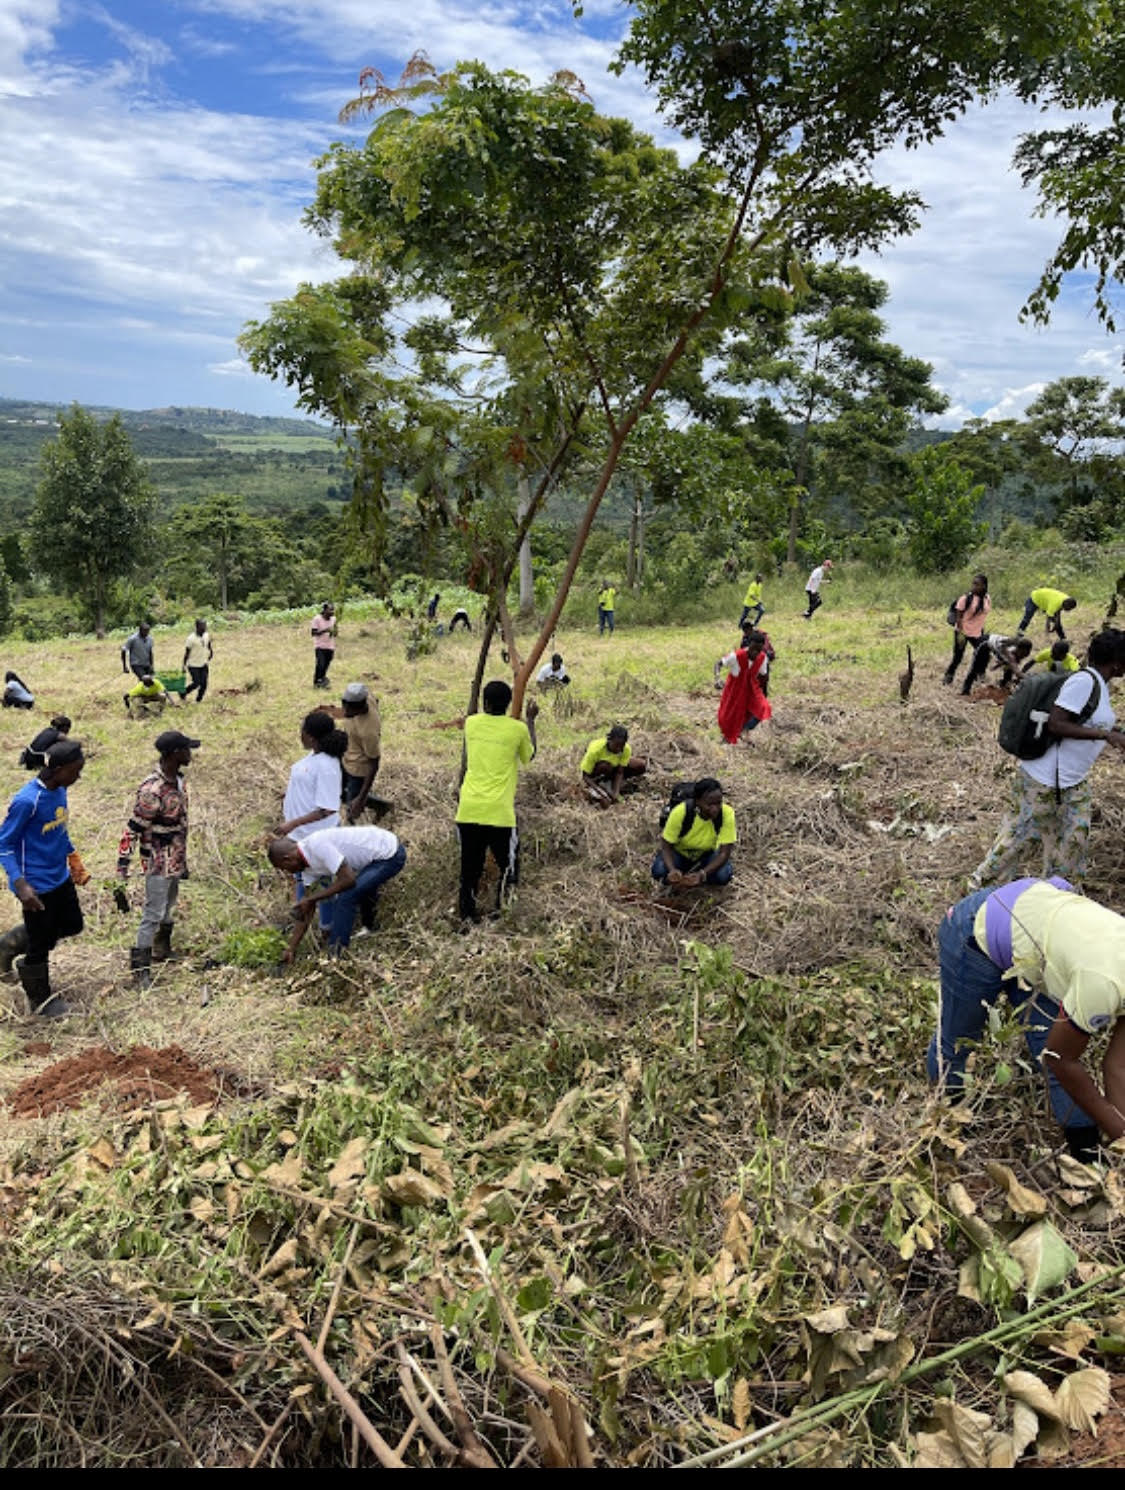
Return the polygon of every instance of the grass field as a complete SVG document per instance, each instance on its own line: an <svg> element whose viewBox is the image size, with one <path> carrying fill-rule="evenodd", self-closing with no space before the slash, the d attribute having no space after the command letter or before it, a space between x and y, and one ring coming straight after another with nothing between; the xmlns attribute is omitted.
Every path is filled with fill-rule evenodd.
<svg viewBox="0 0 1125 1490"><path fill-rule="evenodd" d="M380 932L335 965L304 949L284 976L265 965L288 895L262 854L315 692L307 623L217 628L211 696L147 726L125 720L117 641L12 647L7 660L37 691L36 713L0 718L0 786L10 794L25 780L15 756L52 711L66 708L90 760L71 796L72 834L94 878L82 894L88 930L55 954L58 987L83 1016L54 1026L32 1023L9 992L0 1031L0 1292L3 1304L0 1451L6 1464L346 1465L376 1456L329 1394L298 1336L318 1347L385 1442L409 1464L465 1462L663 1466L728 1447L758 1428L762 1463L890 1466L945 1453L950 1464L1002 1462L1020 1428L1012 1372L1034 1374L1064 1405L1036 1420L1040 1453L1092 1457L1070 1398L1102 1390L1097 1368L1125 1345L1122 1181L1060 1159L1039 1078L1024 1065L1011 1023L998 1020L961 1109L933 1100L921 1071L935 1006L934 926L995 833L1010 767L995 745L996 710L940 686L951 633L933 610L858 608L833 589L810 624L789 587L764 620L776 647L772 723L735 750L719 742L710 665L734 640L733 621L619 631L612 639L575 626L556 637L575 683L566 699L544 701L538 757L520 781L523 885L503 917L463 935L455 923L458 717L475 661L475 637L440 638L435 653L406 662L404 621L344 619L332 683L368 680L383 712L384 753L379 785L409 858L382 901ZM174 723L204 741L191 770L193 836L176 937L185 955L141 995L126 972L138 915L118 916L109 891L118 838L157 731ZM670 910L653 901L649 871L661 802L675 780L721 778L740 824L734 884ZM12 1096L70 1057L120 1058L137 1049L182 1052L210 1089L87 1084L80 1105L40 1116L15 1114ZM616 720L651 765L641 793L601 814L576 789L581 749ZM1125 782L1114 760L1097 766L1091 893L1120 910L1125 900ZM1019 1259L1037 1246L1054 1261L1028 1289ZM155 634L161 669L183 655L180 631ZM919 671L909 703L897 696L908 643ZM1085 605L1071 631L1086 636L1101 612ZM799 1433L771 1435L794 1412Z"/></svg>

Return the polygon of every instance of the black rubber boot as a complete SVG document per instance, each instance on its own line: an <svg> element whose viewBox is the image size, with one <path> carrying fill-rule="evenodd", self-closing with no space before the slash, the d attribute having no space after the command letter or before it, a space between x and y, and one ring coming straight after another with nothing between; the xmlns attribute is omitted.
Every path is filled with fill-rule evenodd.
<svg viewBox="0 0 1125 1490"><path fill-rule="evenodd" d="M130 949L130 966L134 980L141 989L146 989L150 987L152 980L151 966L153 955L153 949L135 947Z"/></svg>
<svg viewBox="0 0 1125 1490"><path fill-rule="evenodd" d="M13 969L13 963L16 957L20 956L28 951L28 936L26 926L21 923L0 938L0 980L12 983L16 981L16 975Z"/></svg>
<svg viewBox="0 0 1125 1490"><path fill-rule="evenodd" d="M1069 1127L1064 1130L1065 1141L1070 1155L1082 1163L1088 1164L1096 1162L1100 1155L1100 1136L1099 1129L1093 1125L1077 1127Z"/></svg>
<svg viewBox="0 0 1125 1490"><path fill-rule="evenodd" d="M159 925L151 949L151 961L158 963L166 961L172 957L171 938L174 923L170 921L158 923Z"/></svg>
<svg viewBox="0 0 1125 1490"><path fill-rule="evenodd" d="M65 1017L72 1013L70 1006L60 997L51 993L49 978L49 966L45 963L30 965L21 957L16 964L16 971L27 998L32 1015L44 1018L58 1018Z"/></svg>

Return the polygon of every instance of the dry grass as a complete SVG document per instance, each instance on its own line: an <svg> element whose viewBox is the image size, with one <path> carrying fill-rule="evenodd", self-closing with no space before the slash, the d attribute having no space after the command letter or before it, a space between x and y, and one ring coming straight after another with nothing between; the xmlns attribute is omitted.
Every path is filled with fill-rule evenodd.
<svg viewBox="0 0 1125 1490"><path fill-rule="evenodd" d="M381 931L336 969L306 953L286 978L208 964L236 928L278 922L288 894L259 849L277 813L302 714L318 704L304 629L217 630L212 696L165 718L204 740L192 770L192 877L182 890L179 941L190 955L139 996L128 981L126 952L138 918L117 916L107 889L120 829L159 728L124 719L116 644L79 641L14 651L9 662L38 690L44 714L65 707L91 759L71 798L73 835L95 879L83 895L88 931L56 954L58 986L88 1017L43 1029L11 1008L0 1024L0 1094L48 1062L90 1046L179 1045L203 1062L235 1070L270 1096L219 1118L226 1141L277 1156L277 1130L290 1123L305 1153L322 1121L340 1141L366 1123L337 1111L340 1073L352 1071L372 1099L408 1100L454 1133L446 1142L462 1222L472 1214L474 1188L533 1155L566 1171L566 1187L529 1192L513 1220L473 1222L504 1250L511 1281L544 1273L561 1301L533 1336L534 1352L603 1413L598 1432L606 1462L669 1463L729 1418L729 1390L707 1378L707 1340L735 1341L733 1370L751 1374L755 1413L786 1413L802 1393L799 1315L841 1297L924 1343L982 1328L988 1312L956 1298L958 1255L943 1245L904 1260L886 1231L890 1197L920 1186L938 1198L953 1174L986 1193L985 1160L998 1157L1049 1188L1053 1135L1031 1080L978 1096L985 1122L961 1158L920 1075L932 994L934 926L995 833L1009 768L995 746L996 707L970 704L940 684L949 631L932 617L871 618L836 608L832 595L814 622L768 616L776 649L773 723L733 750L718 741L710 664L733 640L727 627L559 636L574 687L561 703L544 702L538 760L523 774L518 801L524 864L520 896L502 918L463 935L455 927L457 730L433 728L461 711L475 655L473 638L443 638L436 654L407 663L396 622L343 623L333 696L353 677L369 679L381 702L385 754L378 790L396 803L390 825L408 846L407 869L385 894ZM653 900L649 870L660 805L673 781L717 775L737 811L740 839L733 886L667 907ZM394 1308L436 1285L465 1340L494 1341L465 1301L474 1275L456 1224L425 1223L383 1275L399 1303L369 1316L384 1343L395 1337ZM586 742L619 720L651 767L640 791L603 813L580 800L576 766ZM33 1165L80 1151L106 1121L92 1111L31 1122L0 1116L0 1152L18 1200ZM1125 792L1115 760L1098 765L1091 893L1118 907L1125 887ZM461 1359L457 1374L478 1423L495 1414L506 1463L521 1451L505 1389ZM758 1280L721 1307L716 1272L730 1233L732 1195L760 1239L739 1265ZM309 1277L289 1289L306 1326L315 1326L343 1244L321 1255L307 1240ZM1087 1259L1117 1248L1117 1225L1071 1208L1067 1238ZM524 1150L569 1090L592 1093L566 1140ZM25 780L13 763L40 712L0 720L6 790ZM335 1351L359 1361L364 1306L346 1294ZM131 1287L168 1290L170 1264L130 1262ZM732 1313L751 1319L764 1301L754 1372ZM475 1145L510 1121L525 1133L487 1159ZM38 1256L44 1227L64 1225L54 1200L20 1243ZM908 641L920 670L908 705L896 693ZM156 637L159 662L183 654L179 634ZM275 1300L262 1306L261 1334L287 1317ZM632 1177L622 1122L643 1151ZM268 1244L305 1233L291 1214ZM559 1293L559 1279L581 1276L584 1292ZM630 1333L644 1319L662 1321L651 1335Z"/></svg>

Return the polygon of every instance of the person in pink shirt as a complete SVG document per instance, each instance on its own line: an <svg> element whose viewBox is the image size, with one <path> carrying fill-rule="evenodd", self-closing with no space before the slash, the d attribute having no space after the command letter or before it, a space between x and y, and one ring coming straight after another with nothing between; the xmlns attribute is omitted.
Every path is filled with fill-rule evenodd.
<svg viewBox="0 0 1125 1490"><path fill-rule="evenodd" d="M337 624L334 607L330 602L325 602L320 612L312 621L311 632L314 642L315 665L313 687L329 687L327 673L336 648Z"/></svg>
<svg viewBox="0 0 1125 1490"><path fill-rule="evenodd" d="M987 576L979 573L973 577L969 591L958 598L953 607L957 617L953 641L953 652L943 680L946 685L951 685L967 648L971 646L975 654L984 632L985 622L991 608Z"/></svg>

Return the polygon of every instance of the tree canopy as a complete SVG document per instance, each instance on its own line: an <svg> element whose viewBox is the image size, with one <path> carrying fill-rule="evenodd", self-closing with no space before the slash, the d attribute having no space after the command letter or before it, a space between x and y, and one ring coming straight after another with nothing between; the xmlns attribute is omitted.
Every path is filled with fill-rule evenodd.
<svg viewBox="0 0 1125 1490"><path fill-rule="evenodd" d="M78 595L89 609L99 636L104 635L107 594L112 581L128 577L147 561L153 540L154 495L145 466L136 458L129 436L117 414L103 424L75 403L67 414L60 415L58 437L43 447L40 460L41 473L31 523L33 565Z"/></svg>

